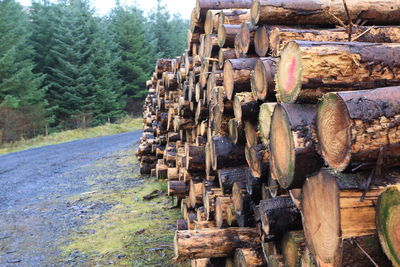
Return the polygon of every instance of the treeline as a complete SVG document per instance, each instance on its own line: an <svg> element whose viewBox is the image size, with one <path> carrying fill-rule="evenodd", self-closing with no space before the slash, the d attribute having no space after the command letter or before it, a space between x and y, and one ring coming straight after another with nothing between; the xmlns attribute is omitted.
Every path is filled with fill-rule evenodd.
<svg viewBox="0 0 400 267"><path fill-rule="evenodd" d="M160 0L157 7L146 17L139 8L118 4L107 16L97 17L88 0L67 0L54 3L42 0L34 2L30 8L23 7L14 0L0 0L0 142L9 142L24 137L29 137L49 131L53 131L99 125L108 121L113 122L129 113L138 112L138 101L146 95L145 82L153 70L153 63L156 58L173 56L182 54L186 41L188 22L177 15L169 14Z"/></svg>

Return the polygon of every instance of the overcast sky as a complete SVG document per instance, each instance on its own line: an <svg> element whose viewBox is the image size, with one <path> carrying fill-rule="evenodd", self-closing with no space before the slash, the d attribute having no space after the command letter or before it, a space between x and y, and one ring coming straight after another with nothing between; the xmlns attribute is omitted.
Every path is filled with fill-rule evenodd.
<svg viewBox="0 0 400 267"><path fill-rule="evenodd" d="M195 0L165 0L164 3L166 3L169 10L173 13L180 13L183 18L189 19L192 10L194 6ZM113 8L115 4L115 0L90 0L93 6L97 9L97 13L101 15L105 14ZM130 5L134 5L134 3L139 4L140 8L147 12L154 8L157 2L156 0L121 0L121 4L122 3ZM20 3L25 6L29 6L32 0L19 0Z"/></svg>

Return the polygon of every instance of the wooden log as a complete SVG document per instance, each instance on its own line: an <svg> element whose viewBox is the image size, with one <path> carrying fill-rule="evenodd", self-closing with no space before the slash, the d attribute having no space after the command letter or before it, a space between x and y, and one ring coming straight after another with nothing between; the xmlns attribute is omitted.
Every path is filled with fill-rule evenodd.
<svg viewBox="0 0 400 267"><path fill-rule="evenodd" d="M190 32L194 34L197 33L204 33L204 22L206 14L205 16L204 14L204 19L202 20L199 19L198 14L195 9L193 9L191 14L189 28Z"/></svg>
<svg viewBox="0 0 400 267"><path fill-rule="evenodd" d="M195 8L194 9L195 13L195 17L196 19L204 21L208 10L213 9L215 10L220 9L248 9L251 7L252 1L250 0L233 0L235 1L229 0L216 1L212 0L196 0Z"/></svg>
<svg viewBox="0 0 400 267"><path fill-rule="evenodd" d="M215 198L221 196L223 196L223 194L221 190L214 190L216 189L206 192L203 202L206 216L206 220L208 221L214 218L215 210Z"/></svg>
<svg viewBox="0 0 400 267"><path fill-rule="evenodd" d="M194 209L192 210L188 210L186 219L188 227L188 230L194 230L195 224L194 224L196 220L197 216L197 215Z"/></svg>
<svg viewBox="0 0 400 267"><path fill-rule="evenodd" d="M376 44L356 42L324 42L290 41L282 51L280 59L277 66L276 81L276 96L279 102L288 102L292 103L296 101L313 103L317 101L324 93L331 91L356 90L398 85L400 84L400 65L396 63L400 61L400 44Z"/></svg>
<svg viewBox="0 0 400 267"><path fill-rule="evenodd" d="M187 170L192 171L203 171L205 167L205 146L201 145L199 146L195 145L191 145L188 143L186 143L185 146L186 165Z"/></svg>
<svg viewBox="0 0 400 267"><path fill-rule="evenodd" d="M279 196L271 199L265 200L260 201L259 207L261 218L263 232L270 237L279 237L284 233L288 231L296 230L300 230L302 227L301 217L300 213L290 198L290 197Z"/></svg>
<svg viewBox="0 0 400 267"><path fill-rule="evenodd" d="M240 267L259 267L266 266L266 263L263 257L262 251L261 248L239 248L235 250L234 262L235 266Z"/></svg>
<svg viewBox="0 0 400 267"><path fill-rule="evenodd" d="M266 57L264 58L259 58L255 65L253 74L251 76L251 89L253 93L255 99L259 100L264 101L268 98L273 99L275 94L275 81L276 63L277 59L272 57Z"/></svg>
<svg viewBox="0 0 400 267"><path fill-rule="evenodd" d="M265 146L262 144L255 144L251 146L250 146L246 143L245 150L245 155L247 163L251 171L253 177L259 178L266 177L268 174L269 168L270 154L267 150Z"/></svg>
<svg viewBox="0 0 400 267"><path fill-rule="evenodd" d="M301 260L301 267L317 267L317 265L314 258L312 254L308 248L307 246L304 250Z"/></svg>
<svg viewBox="0 0 400 267"><path fill-rule="evenodd" d="M374 167L378 164L382 164L387 167L399 165L400 147L400 87L388 87L371 90L366 90L354 92L333 93L327 94L319 104L317 111L317 135L319 140L321 153L327 163L336 170L341 171L349 167L353 167L362 164L366 167Z"/></svg>
<svg viewBox="0 0 400 267"><path fill-rule="evenodd" d="M223 73L224 81L224 86L227 98L231 101L235 93L246 91L250 91L251 87L250 80L250 74L251 70L253 70L257 60L256 58L243 58L239 59L230 59L225 61L224 66L224 75Z"/></svg>
<svg viewBox="0 0 400 267"><path fill-rule="evenodd" d="M257 101L251 92L242 92L240 93L236 93L233 99L233 109L236 121L252 120L253 121L257 119L259 112L259 105Z"/></svg>
<svg viewBox="0 0 400 267"><path fill-rule="evenodd" d="M157 76L158 79L161 79L164 72L171 71L172 69L172 63L171 65L172 59L158 59L156 63L155 72Z"/></svg>
<svg viewBox="0 0 400 267"><path fill-rule="evenodd" d="M174 240L175 254L175 260L178 261L189 259L216 257L223 257L232 256L236 248L256 247L259 243L260 239L255 229L253 228L233 228L221 229L214 229L186 231L176 231ZM209 240L213 240L213 242L209 242Z"/></svg>
<svg viewBox="0 0 400 267"><path fill-rule="evenodd" d="M235 182L232 188L232 198L234 210L237 215L247 215L251 213L252 212L250 202L251 202L251 198L246 189L246 183L240 182Z"/></svg>
<svg viewBox="0 0 400 267"><path fill-rule="evenodd" d="M222 11L218 10L208 10L206 14L206 16L204 24L204 30L205 34L210 34L217 33L219 24L218 25L219 19L219 13Z"/></svg>
<svg viewBox="0 0 400 267"><path fill-rule="evenodd" d="M308 3L291 0L290 1L284 0L270 1L272 0L254 0L251 7L251 19L253 24L288 25L325 25L329 24L334 25L339 24L338 19L347 25L349 22L349 17L352 22L359 21L366 21L370 25L395 25L400 23L399 11L395 7L399 7L399 2L395 0L386 1L384 6L379 0L355 1L347 2L348 15L342 1L337 1L319 0Z"/></svg>
<svg viewBox="0 0 400 267"><path fill-rule="evenodd" d="M227 207L232 206L233 204L232 198L228 196L220 196L215 198L215 217L216 227L220 228L228 226L227 221L227 212L226 214Z"/></svg>
<svg viewBox="0 0 400 267"><path fill-rule="evenodd" d="M202 203L202 193L203 185L201 180L196 181L192 179L189 184L190 184L189 189L189 196L190 206L194 208Z"/></svg>
<svg viewBox="0 0 400 267"><path fill-rule="evenodd" d="M266 238L264 234L261 239L262 240L261 245L261 246L265 261L266 261L268 266L269 266L270 262L269 260L271 256L272 257L278 255L278 251L276 247L275 243L269 240L265 240Z"/></svg>
<svg viewBox="0 0 400 267"><path fill-rule="evenodd" d="M264 25L259 25L256 30L254 37L254 46L256 54L261 57L265 57L267 54L269 47L269 32L267 29L268 26Z"/></svg>
<svg viewBox="0 0 400 267"><path fill-rule="evenodd" d="M232 9L228 10L221 10L221 12L219 15L219 22L218 20L219 25L223 24L240 25L244 22L248 22L251 18L250 13L250 9Z"/></svg>
<svg viewBox="0 0 400 267"><path fill-rule="evenodd" d="M392 173L382 177L377 177L371 182L368 192L364 194L365 188L366 174L346 175L342 174L334 176L324 170L307 179L303 187L302 202L302 210L304 230L308 245L316 260L321 265L326 264L326 266L341 266L342 263L343 239L370 235L376 233L376 205L379 195L384 192L387 185L400 183L400 175L397 173ZM322 221L329 221L329 224L321 224Z"/></svg>
<svg viewBox="0 0 400 267"><path fill-rule="evenodd" d="M218 60L219 68L223 69L224 63L226 60L237 58L236 57L234 48L221 48L219 51Z"/></svg>
<svg viewBox="0 0 400 267"><path fill-rule="evenodd" d="M167 182L168 187L167 192L168 190L168 196L172 196L183 197L187 196L189 193L189 188L185 182L184 181L170 180Z"/></svg>
<svg viewBox="0 0 400 267"><path fill-rule="evenodd" d="M224 48L232 48L234 47L235 39L236 35L240 32L241 28L241 26L240 25L222 24L220 24L218 30L218 43L219 47Z"/></svg>
<svg viewBox="0 0 400 267"><path fill-rule="evenodd" d="M232 119L230 119L228 124L229 132L229 137L231 140L233 144L238 145L244 144L245 140L245 136L243 127L243 123L242 123L234 118Z"/></svg>
<svg viewBox="0 0 400 267"><path fill-rule="evenodd" d="M304 182L306 176L318 170L323 164L323 160L318 154L315 148L315 139L313 139L313 134L315 130L315 123L316 109L315 105L287 104L276 104L271 121L270 144L270 165L272 178L278 181L281 187L285 189L301 188Z"/></svg>
<svg viewBox="0 0 400 267"><path fill-rule="evenodd" d="M167 177L168 165L164 164L163 161L164 160L159 160L159 161L156 166L156 175L157 179L167 179Z"/></svg>
<svg viewBox="0 0 400 267"><path fill-rule="evenodd" d="M178 168L174 167L172 168L168 168L167 173L168 180L177 180L179 179L179 175Z"/></svg>
<svg viewBox="0 0 400 267"><path fill-rule="evenodd" d="M188 230L188 228L187 221L183 219L179 219L178 218L177 223L176 229L179 230Z"/></svg>
<svg viewBox="0 0 400 267"><path fill-rule="evenodd" d="M206 221L206 216L205 211L203 206L199 207L198 207L196 211L197 215L197 219L195 220L200 221Z"/></svg>
<svg viewBox="0 0 400 267"><path fill-rule="evenodd" d="M221 190L224 194L231 194L233 185L236 182L244 184L246 183L246 167L243 166L239 167L227 168L218 170L218 177Z"/></svg>
<svg viewBox="0 0 400 267"><path fill-rule="evenodd" d="M400 266L400 208L400 186L388 188L385 192L383 192L379 198L377 206L377 213L376 217L377 229L380 242L383 250L394 266Z"/></svg>
<svg viewBox="0 0 400 267"><path fill-rule="evenodd" d="M270 136L271 120L274 109L276 105L276 103L265 103L260 106L260 110L258 118L259 123L258 126L260 134L260 138L263 145L267 148L269 147L270 141Z"/></svg>
<svg viewBox="0 0 400 267"><path fill-rule="evenodd" d="M249 54L255 54L254 42L254 38L256 30L256 28L252 27L249 22L245 22L241 24L240 35L239 34L240 38L241 46L240 44L241 50L240 52L241 56L246 56Z"/></svg>
<svg viewBox="0 0 400 267"><path fill-rule="evenodd" d="M233 227L237 226L237 220L236 213L233 206L228 206L226 209L227 218L226 220L229 227Z"/></svg>
<svg viewBox="0 0 400 267"><path fill-rule="evenodd" d="M297 231L292 231L288 232L284 235L281 243L282 249L282 253L283 259L285 263L285 266L290 267L301 267L301 260L304 250L306 246L306 242L304 234L305 233L301 230Z"/></svg>
<svg viewBox="0 0 400 267"><path fill-rule="evenodd" d="M237 166L244 164L245 160L243 153L243 147L239 146L233 144L228 137L222 136L213 136L210 141L211 145L211 158L212 166L213 170L218 170L219 168Z"/></svg>
<svg viewBox="0 0 400 267"><path fill-rule="evenodd" d="M194 224L195 230L200 230L212 228L216 228L216 224L215 221L195 221Z"/></svg>
<svg viewBox="0 0 400 267"><path fill-rule="evenodd" d="M204 52L201 56L203 60L208 60L211 58L215 59L218 55L219 49L218 41L218 37L217 34L209 34L205 36L204 47Z"/></svg>
<svg viewBox="0 0 400 267"><path fill-rule="evenodd" d="M349 33L344 28L328 29L302 29L279 27L270 27L268 37L259 42L269 47L273 56L278 56L281 49L289 42L293 40L298 40L320 42L344 42L349 41ZM387 26L376 26L372 27L362 26L357 26L352 28L351 40L359 42L386 43L395 43L400 41L400 27L395 26L391 27Z"/></svg>

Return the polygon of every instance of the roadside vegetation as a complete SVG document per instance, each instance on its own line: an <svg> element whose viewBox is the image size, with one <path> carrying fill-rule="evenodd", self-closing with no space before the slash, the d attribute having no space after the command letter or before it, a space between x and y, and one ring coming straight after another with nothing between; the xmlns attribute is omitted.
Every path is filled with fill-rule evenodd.
<svg viewBox="0 0 400 267"><path fill-rule="evenodd" d="M7 143L0 145L0 154L5 154L32 148L62 143L81 139L97 137L126 132L141 129L142 123L142 119L140 118L125 117L114 123L107 123L103 125L91 128L69 130L50 134L46 136L44 135L40 135L34 138L30 139L23 139L15 142Z"/></svg>

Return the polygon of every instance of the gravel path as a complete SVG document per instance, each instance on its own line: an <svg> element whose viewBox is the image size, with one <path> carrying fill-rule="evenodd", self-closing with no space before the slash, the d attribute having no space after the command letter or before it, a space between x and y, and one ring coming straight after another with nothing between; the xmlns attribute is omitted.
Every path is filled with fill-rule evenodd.
<svg viewBox="0 0 400 267"><path fill-rule="evenodd" d="M61 252L59 248L61 240L82 223L77 214L84 214L95 209L101 209L106 207L87 207L77 206L70 202L71 196L91 191L91 186L86 178L98 174L103 170L95 166L97 161L111 157L120 151L129 150L133 152L141 135L141 131L133 132L75 141L57 145L53 145L9 154L0 157L0 266L57 266L70 264L56 264Z"/></svg>

